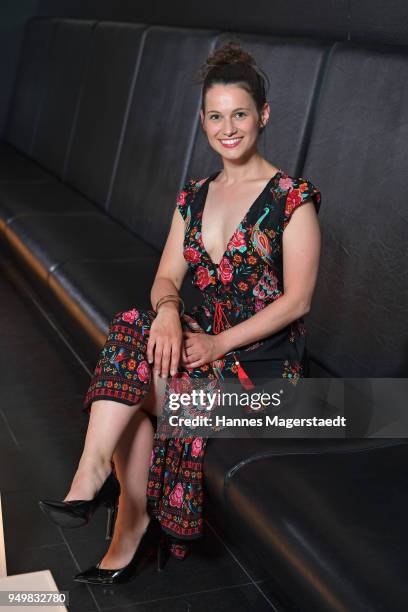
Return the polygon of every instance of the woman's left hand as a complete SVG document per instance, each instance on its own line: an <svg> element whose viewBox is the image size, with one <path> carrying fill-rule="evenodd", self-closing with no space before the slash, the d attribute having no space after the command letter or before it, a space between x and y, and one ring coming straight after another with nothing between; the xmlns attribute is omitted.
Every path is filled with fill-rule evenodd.
<svg viewBox="0 0 408 612"><path fill-rule="evenodd" d="M185 331L183 333L183 337L182 358L181 356L182 365L189 368L194 368L211 362L222 356L222 352L220 350L220 344L217 335L211 335L203 332L199 333L195 332Z"/></svg>

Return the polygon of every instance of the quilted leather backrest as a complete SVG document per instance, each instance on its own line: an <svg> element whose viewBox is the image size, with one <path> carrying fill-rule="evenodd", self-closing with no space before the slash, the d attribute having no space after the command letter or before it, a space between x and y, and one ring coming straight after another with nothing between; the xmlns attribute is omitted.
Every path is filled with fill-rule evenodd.
<svg viewBox="0 0 408 612"><path fill-rule="evenodd" d="M95 23L91 21L62 20L57 22L52 43L49 54L49 65L47 83L39 117L35 132L32 155L38 162L60 177L63 173L65 159L69 144L75 118L81 85L86 75L86 68L92 31Z"/></svg>
<svg viewBox="0 0 408 612"><path fill-rule="evenodd" d="M26 25L22 49L20 57L15 87L5 134L5 139L26 155L31 155L42 104L46 90L49 67L49 53L53 38L56 20L36 18L28 21Z"/></svg>
<svg viewBox="0 0 408 612"><path fill-rule="evenodd" d="M144 28L141 24L128 24L104 22L97 25L94 32L85 82L82 89L76 125L74 131L64 179L100 206L106 206L125 124L129 102L138 68Z"/></svg>
<svg viewBox="0 0 408 612"><path fill-rule="evenodd" d="M345 377L407 377L407 355L406 326L408 303L406 252L408 215L406 169L408 165L408 94L408 51L406 47L376 46L360 47L344 43L335 45L323 84L303 173L311 176L322 192L320 219L323 232L323 244L320 273L311 311L307 318L312 356L322 361L335 374Z"/></svg>
<svg viewBox="0 0 408 612"><path fill-rule="evenodd" d="M205 30L193 30L155 26L148 29L144 46L111 198L108 209L110 213L157 249L161 249L168 231L175 206L176 193L185 174L197 123L200 93L200 86L192 82L195 73L208 55L215 41L215 34Z"/></svg>

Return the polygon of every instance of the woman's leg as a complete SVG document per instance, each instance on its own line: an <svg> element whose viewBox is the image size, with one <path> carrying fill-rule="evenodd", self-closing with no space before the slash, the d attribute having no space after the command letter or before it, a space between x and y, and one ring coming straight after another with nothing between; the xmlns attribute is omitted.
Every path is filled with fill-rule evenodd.
<svg viewBox="0 0 408 612"><path fill-rule="evenodd" d="M167 381L159 376L156 372L152 372L151 385L149 391L140 403L132 405L127 405L118 401L110 400L94 400L91 405L89 421L83 451L68 494L63 501L92 499L105 481L112 469L111 462L114 452L126 428L142 407L145 412L158 415L164 396ZM122 466L122 474L125 472Z"/></svg>
<svg viewBox="0 0 408 612"><path fill-rule="evenodd" d="M114 456L115 469L121 486L121 492L112 540L107 551L100 564L102 569L123 567L129 563L148 524L150 518L147 512L146 503L146 491L153 441L154 429L148 416L141 410L136 413L124 432L115 451Z"/></svg>
<svg viewBox="0 0 408 612"><path fill-rule="evenodd" d="M142 401L137 404L129 405L113 400L94 400L90 406L89 421L83 451L69 492L64 501L79 499L92 499L101 486L112 469L111 461L114 460L116 474L120 482L121 492L113 537L110 545L101 565L102 569L112 567L123 567L130 561L149 522L149 517L146 510L146 490L153 440L154 430L148 414L159 415L167 381L153 372L151 387Z"/></svg>
<svg viewBox="0 0 408 612"><path fill-rule="evenodd" d="M143 408L134 415L121 437L118 443L113 456L116 471L121 487L118 511L112 540L108 549L99 566L101 569L118 568L123 567L129 563L149 522L149 516L147 512L146 493L154 433L153 426L147 412L158 416L165 391L166 381L153 372L152 391L148 394L143 402Z"/></svg>
<svg viewBox="0 0 408 612"><path fill-rule="evenodd" d="M111 459L116 446L123 432L140 407L143 402L133 405L127 405L111 400L96 400L91 404L90 416L83 451L69 492L63 501L92 499L100 488L111 471Z"/></svg>

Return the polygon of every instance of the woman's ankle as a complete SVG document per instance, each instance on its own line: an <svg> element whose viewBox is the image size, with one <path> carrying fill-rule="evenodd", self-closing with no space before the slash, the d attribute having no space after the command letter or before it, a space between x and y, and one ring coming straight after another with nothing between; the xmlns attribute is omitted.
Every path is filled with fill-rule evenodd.
<svg viewBox="0 0 408 612"><path fill-rule="evenodd" d="M72 481L70 490L64 499L64 501L68 501L76 499L92 499L94 497L105 481L112 469L110 463L102 462L97 462L90 460L81 458L76 472Z"/></svg>
<svg viewBox="0 0 408 612"><path fill-rule="evenodd" d="M134 513L131 515L126 515L126 511L121 510L119 504L119 512L115 524L116 536L125 537L130 537L132 541L135 537L142 536L149 524L151 519L150 515L145 512L138 512L136 519Z"/></svg>
<svg viewBox="0 0 408 612"><path fill-rule="evenodd" d="M111 460L105 458L100 456L96 457L83 454L80 459L78 465L77 471L81 471L94 473L102 478L106 475L107 476L112 471L112 467Z"/></svg>

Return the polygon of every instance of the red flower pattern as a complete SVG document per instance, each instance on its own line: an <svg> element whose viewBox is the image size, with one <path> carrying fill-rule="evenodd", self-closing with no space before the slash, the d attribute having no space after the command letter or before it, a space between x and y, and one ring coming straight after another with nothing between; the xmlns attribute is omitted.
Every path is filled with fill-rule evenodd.
<svg viewBox="0 0 408 612"><path fill-rule="evenodd" d="M208 269L202 266L199 266L196 271L195 275L196 283L200 290L204 290L210 283L211 281L211 277L210 273Z"/></svg>
<svg viewBox="0 0 408 612"><path fill-rule="evenodd" d="M137 371L138 376L141 381L141 382L145 382L149 379L150 375L150 370L147 361L143 360L138 366Z"/></svg>
<svg viewBox="0 0 408 612"><path fill-rule="evenodd" d="M122 318L124 321L132 324L139 316L139 311L134 308L132 310L126 311L122 313Z"/></svg>
<svg viewBox="0 0 408 612"><path fill-rule="evenodd" d="M192 388L192 384L189 376L187 372L178 372L171 380L169 384L169 389L171 393L178 393L176 394L189 393Z"/></svg>
<svg viewBox="0 0 408 612"><path fill-rule="evenodd" d="M191 453L192 457L198 457L202 449L203 445L203 439L199 437L193 439Z"/></svg>
<svg viewBox="0 0 408 612"><path fill-rule="evenodd" d="M227 249L232 251L234 249L239 249L240 247L244 247L246 246L245 235L243 231L237 230L232 237L227 246Z"/></svg>
<svg viewBox="0 0 408 612"><path fill-rule="evenodd" d="M177 205L180 206L185 206L186 202L186 197L188 193L187 191L182 191L178 194L177 201Z"/></svg>
<svg viewBox="0 0 408 612"><path fill-rule="evenodd" d="M184 256L186 260L187 261L191 263L197 263L201 260L201 256L200 252L196 249L191 247L187 247L184 251Z"/></svg>
<svg viewBox="0 0 408 612"><path fill-rule="evenodd" d="M233 275L233 268L231 264L226 256L224 256L221 261L219 265L218 270L219 277L221 281L224 285L230 283L232 279Z"/></svg>
<svg viewBox="0 0 408 612"><path fill-rule="evenodd" d="M169 498L171 507L172 506L174 506L179 508L182 506L183 498L184 490L183 492L183 487L181 483L177 483L170 495Z"/></svg>

